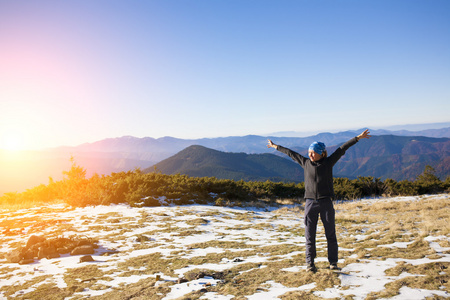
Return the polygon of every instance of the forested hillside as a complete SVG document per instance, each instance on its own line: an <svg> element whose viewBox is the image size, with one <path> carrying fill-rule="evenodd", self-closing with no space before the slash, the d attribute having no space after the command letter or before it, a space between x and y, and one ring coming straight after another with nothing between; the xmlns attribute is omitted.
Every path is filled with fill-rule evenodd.
<svg viewBox="0 0 450 300"><path fill-rule="evenodd" d="M195 145L187 148L172 157L161 162L150 168L142 170L144 173L153 172L155 169L165 174L182 174L199 177L215 177L221 179L243 180L247 181L252 180L262 180L299 182L303 181L303 171L295 163L280 157L269 154L228 153L210 149L199 145Z"/></svg>

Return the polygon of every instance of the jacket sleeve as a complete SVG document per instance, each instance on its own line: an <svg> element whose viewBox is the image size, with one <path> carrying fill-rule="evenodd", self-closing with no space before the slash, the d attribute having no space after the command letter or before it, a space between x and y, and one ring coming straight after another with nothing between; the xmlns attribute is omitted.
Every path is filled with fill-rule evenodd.
<svg viewBox="0 0 450 300"><path fill-rule="evenodd" d="M346 142L337 149L335 151L330 157L331 162L332 160L332 165L334 165L345 153L351 146L355 145L358 141L359 140L355 137Z"/></svg>
<svg viewBox="0 0 450 300"><path fill-rule="evenodd" d="M296 152L282 146L278 145L277 148L277 150L287 155L293 160L298 163L303 167L304 167L305 161L308 159Z"/></svg>

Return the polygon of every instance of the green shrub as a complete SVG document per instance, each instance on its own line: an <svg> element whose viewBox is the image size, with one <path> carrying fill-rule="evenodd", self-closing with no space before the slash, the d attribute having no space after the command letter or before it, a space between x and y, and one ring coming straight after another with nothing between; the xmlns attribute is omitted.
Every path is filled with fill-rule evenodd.
<svg viewBox="0 0 450 300"><path fill-rule="evenodd" d="M443 184L440 180L435 174L435 169L432 167L426 164L424 172L418 176L415 182L416 185L418 189L418 193L421 194L431 194L436 193L443 190Z"/></svg>
<svg viewBox="0 0 450 300"><path fill-rule="evenodd" d="M214 203L218 205L228 205L235 201L243 202L259 200L292 199L302 199L305 191L304 183L290 183L266 181L262 182L224 179L218 179L214 177L191 177L179 174L169 175L154 172L145 174L138 169L132 171L116 173L100 176L96 174L90 178L86 179L86 170L76 165L72 157L72 166L70 170L63 172L64 176L63 180L55 182L51 177L47 185L40 185L20 193L7 193L0 197L0 204L11 205L26 203L50 203L57 200L62 200L72 206L105 205L123 203L127 203L133 206L149 206L160 205L159 199L164 199L168 202L177 205L197 203ZM443 183L434 174L434 169L428 165L422 174L414 181L386 179L384 183L380 178L366 177L359 177L353 180L346 178L334 178L334 186L336 199L349 200L377 196L403 196L450 191L450 176Z"/></svg>
<svg viewBox="0 0 450 300"><path fill-rule="evenodd" d="M392 179L386 179L384 182L384 186L385 186L383 195L388 196L407 196L418 195L418 189L414 182L403 180L398 182Z"/></svg>
<svg viewBox="0 0 450 300"><path fill-rule="evenodd" d="M356 199L360 199L363 195L357 180L351 180L347 178L334 178L333 183L334 181L334 187L335 195L336 199L347 200Z"/></svg>

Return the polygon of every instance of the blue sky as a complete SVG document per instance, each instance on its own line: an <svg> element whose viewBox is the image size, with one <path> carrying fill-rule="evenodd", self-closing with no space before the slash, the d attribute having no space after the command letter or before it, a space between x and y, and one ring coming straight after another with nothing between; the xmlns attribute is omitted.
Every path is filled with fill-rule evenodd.
<svg viewBox="0 0 450 300"><path fill-rule="evenodd" d="M375 128L393 125L450 121L450 1L368 1L264 1L236 0L92 1L88 0L46 1L0 1L0 147L37 148L79 144L118 136L198 138L254 134L263 135L280 131L299 131L303 132L334 131L367 127Z"/></svg>

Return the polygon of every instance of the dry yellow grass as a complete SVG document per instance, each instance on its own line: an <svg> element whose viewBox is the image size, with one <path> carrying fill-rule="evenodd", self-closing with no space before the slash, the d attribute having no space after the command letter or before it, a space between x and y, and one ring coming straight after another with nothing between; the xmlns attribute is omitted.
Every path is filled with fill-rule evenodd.
<svg viewBox="0 0 450 300"><path fill-rule="evenodd" d="M194 212L186 219L183 208L172 208L171 213L160 212L153 214L142 212L135 218L123 217L117 212L83 217L79 219L90 228L89 234L102 234L102 240L124 245L130 241L128 233L151 224L158 224L147 231L141 230L139 235L153 238L134 243L127 251L117 254L117 258L133 251L158 247L165 251L133 257L116 263L115 269L104 269L94 264L68 270L63 279L68 287L61 290L47 281L51 277L36 277L32 280L10 287L1 287L0 292L7 296L15 295L18 291L34 287L34 291L18 295L18 299L38 297L50 292L55 300L67 297L83 298L76 294L87 288L93 290L110 290L108 283L112 278L161 274L176 278L179 270L191 267L183 276L195 278L199 273L220 276L221 281L215 286L205 287L203 292L191 292L180 299L200 299L206 291L224 295L233 295L234 299L243 299L258 292L269 290L271 281L292 289L314 283L314 289L291 291L281 295L280 299L320 299L315 292L337 287L344 292L348 287L342 286L340 274L326 269L326 244L322 226L319 221L318 242L318 273L312 274L301 268L305 266L304 230L301 206L280 208L264 219L257 211L221 211L209 210ZM340 268L368 260L409 259L425 258L432 263L417 264L401 261L395 266L386 270L386 276L396 277L402 275L401 279L394 279L381 291L368 294L367 300L397 295L402 286L435 290L449 289L450 263L436 261L444 254L435 252L426 238L431 235L437 239L433 241L442 247L450 247L448 216L450 211L448 198L427 196L406 201L394 201L390 200L350 202L336 205L337 233L340 250ZM158 282L152 277L113 288L113 290L91 299L162 299L176 283L170 280ZM52 229L50 235L68 228L70 220L57 221L57 214L67 208L36 208L32 218L23 211L11 212L1 220L1 225L19 229L13 225L23 221L30 226L30 232L37 232L45 226ZM211 225L220 222L225 224L213 239L176 245L177 239L209 233L214 230ZM221 273L201 266L235 260L239 261ZM270 232L274 235L266 243L251 235L245 235L245 230ZM19 271L11 266L0 266L0 272L4 274ZM1 244L9 244L12 240L7 236L1 236ZM214 248L216 252L199 254L209 248ZM351 295L343 293L341 299L352 299ZM11 279L6 275L0 279ZM228 224L222 220L234 221ZM255 257L261 261L254 262Z"/></svg>
<svg viewBox="0 0 450 300"><path fill-rule="evenodd" d="M345 261L344 266L362 259L373 259L384 260L388 258L414 259L427 258L431 260L441 258L424 238L431 236L443 237L436 242L442 247L449 247L450 224L449 220L450 212L450 204L447 197L425 196L417 200L407 201L377 201L372 204L361 202L353 202L336 205L337 212L337 224L338 232L344 233L344 238L340 238L340 246L355 247L356 259ZM450 292L450 274L449 270L450 262L421 264L414 266L404 262L399 262L396 267L387 270L385 275L398 276L403 273L411 275L387 284L384 290L369 294L366 299L388 298L399 294L399 290L404 286L423 289L438 290L444 288ZM353 237L365 231L366 236L358 241ZM394 243L405 243L402 248Z"/></svg>
<svg viewBox="0 0 450 300"><path fill-rule="evenodd" d="M344 222L356 223L363 227L365 223L370 223L373 230L387 231L398 234L404 232L408 232L415 234L427 235L432 233L434 235L438 234L446 235L450 234L450 221L449 223L450 209L449 200L446 198L438 198L431 196L425 196L416 201L389 201L389 199L384 201L377 201L372 204L367 203L363 205L359 202L353 202L340 204L336 205L337 212L337 218L342 226L349 225ZM374 228L373 224L380 224Z"/></svg>

